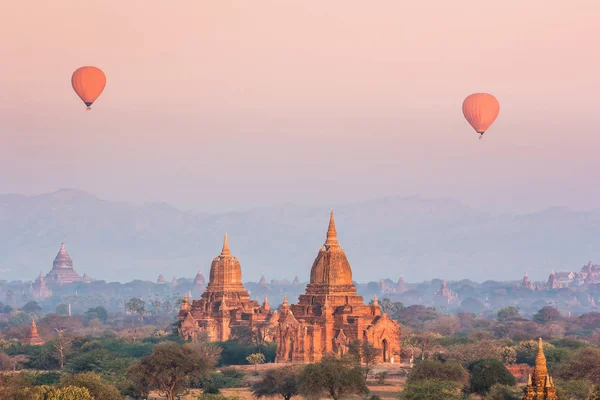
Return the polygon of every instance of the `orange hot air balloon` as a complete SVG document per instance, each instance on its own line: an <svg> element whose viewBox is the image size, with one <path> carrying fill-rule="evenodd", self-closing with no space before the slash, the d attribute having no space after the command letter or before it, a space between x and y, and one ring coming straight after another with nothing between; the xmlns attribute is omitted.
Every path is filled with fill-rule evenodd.
<svg viewBox="0 0 600 400"><path fill-rule="evenodd" d="M475 93L468 96L463 103L462 108L464 116L471 126L481 135L479 139L482 139L483 135L495 121L499 113L500 107L498 100L493 95L485 93Z"/></svg>
<svg viewBox="0 0 600 400"><path fill-rule="evenodd" d="M85 66L77 69L72 76L72 85L74 90L85 104L88 110L90 110L93 103L100 95L104 89L106 84L106 78L104 73L99 68L91 66Z"/></svg>

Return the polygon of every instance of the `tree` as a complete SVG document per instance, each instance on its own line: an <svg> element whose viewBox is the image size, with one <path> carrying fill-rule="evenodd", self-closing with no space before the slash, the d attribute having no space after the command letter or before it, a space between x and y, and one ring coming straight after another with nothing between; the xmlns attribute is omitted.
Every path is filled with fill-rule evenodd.
<svg viewBox="0 0 600 400"><path fill-rule="evenodd" d="M105 323L108 321L108 313L105 307L101 306L96 307L88 309L85 314L86 319L89 320L96 318Z"/></svg>
<svg viewBox="0 0 600 400"><path fill-rule="evenodd" d="M502 362L497 359L491 358L474 362L469 368L471 374L469 382L470 390L472 393L485 394L489 392L492 386L496 384L511 386L516 386L516 381L514 377L506 368Z"/></svg>
<svg viewBox="0 0 600 400"><path fill-rule="evenodd" d="M254 353L247 356L246 359L249 363L254 365L255 369L255 372L257 372L257 365L260 364L264 363L265 359L265 358L264 354L260 353Z"/></svg>
<svg viewBox="0 0 600 400"><path fill-rule="evenodd" d="M214 346L194 343L189 343L182 346L174 342L163 342L154 346L152 353L133 365L127 373L138 390L156 390L170 400L174 400L187 392L191 380L198 380L207 377L214 368L218 359L215 355ZM145 375L145 379L139 378ZM146 384L142 386L144 379Z"/></svg>
<svg viewBox="0 0 600 400"><path fill-rule="evenodd" d="M536 313L533 317L534 321L540 324L545 324L549 322L556 321L562 319L560 312L556 308L549 306L545 306Z"/></svg>
<svg viewBox="0 0 600 400"><path fill-rule="evenodd" d="M556 383L557 393L560 399L586 400L591 399L597 399L598 397L594 395L594 384L587 380L558 381L557 379Z"/></svg>
<svg viewBox="0 0 600 400"><path fill-rule="evenodd" d="M425 333L414 334L414 338L416 345L421 351L421 360L425 359L425 353L431 350L433 347L441 337L441 335L437 333L429 332L423 332Z"/></svg>
<svg viewBox="0 0 600 400"><path fill-rule="evenodd" d="M14 395L13 400L96 400L91 395L87 389L74 386L69 386L61 388L43 385L44 386L36 386L28 387L18 391Z"/></svg>
<svg viewBox="0 0 600 400"><path fill-rule="evenodd" d="M485 307L483 303L480 301L471 297L469 297L462 301L461 306L465 311L472 313L478 314L482 312Z"/></svg>
<svg viewBox="0 0 600 400"><path fill-rule="evenodd" d="M400 400L457 400L461 399L460 393L461 385L455 382L442 381L436 380L423 380L409 383L399 395Z"/></svg>
<svg viewBox="0 0 600 400"><path fill-rule="evenodd" d="M521 318L518 308L517 308L513 306L509 306L511 307L507 307L500 309L497 313L497 321L502 322Z"/></svg>
<svg viewBox="0 0 600 400"><path fill-rule="evenodd" d="M569 361L559 365L557 369L557 376L567 381L580 380L588 380L597 385L600 385L600 349L596 348L583 348L573 355L569 360Z"/></svg>
<svg viewBox="0 0 600 400"><path fill-rule="evenodd" d="M140 321L143 322L143 317L146 311L146 306L144 301L139 297L133 297L128 300L125 304L125 309L130 313L134 314L138 314L140 318Z"/></svg>
<svg viewBox="0 0 600 400"><path fill-rule="evenodd" d="M289 400L294 396L298 395L299 389L299 372L298 367L292 366L287 366L282 368L267 370L260 380L256 381L252 386L252 393L256 398L280 396L284 398L284 400Z"/></svg>
<svg viewBox="0 0 600 400"><path fill-rule="evenodd" d="M73 336L68 333L65 333L63 330L55 329L56 335L57 333L57 338L51 342L55 350L55 357L59 363L61 369L64 367L65 361L70 354L72 350L72 346L75 339Z"/></svg>
<svg viewBox="0 0 600 400"><path fill-rule="evenodd" d="M468 380L468 372L459 364L451 361L443 362L436 360L424 360L417 362L408 375L407 382L410 383L423 380L427 380L450 381L462 384L466 384Z"/></svg>
<svg viewBox="0 0 600 400"><path fill-rule="evenodd" d="M521 388L512 387L501 385L496 384L490 389L489 393L486 397L486 400L521 400L523 393Z"/></svg>
<svg viewBox="0 0 600 400"><path fill-rule="evenodd" d="M365 379L360 366L351 360L346 358L337 358L329 355L324 357L319 363L310 364L305 367L300 376L300 393L305 397L316 398L321 396L326 393L336 400L351 394L367 394L368 390Z"/></svg>
<svg viewBox="0 0 600 400"><path fill-rule="evenodd" d="M365 340L355 340L349 344L348 349L349 355L353 358L359 363L365 363L365 376L366 378L372 366L374 366L381 354L381 350L374 347L374 345L369 342Z"/></svg>
<svg viewBox="0 0 600 400"><path fill-rule="evenodd" d="M40 313L42 309L36 301L29 301L22 307L22 311L30 314L35 313Z"/></svg>
<svg viewBox="0 0 600 400"><path fill-rule="evenodd" d="M100 376L92 372L88 372L74 375L63 375L61 378L61 386L63 387L74 386L82 388L86 388L94 399L95 400L122 400L123 398L115 386L102 380Z"/></svg>
<svg viewBox="0 0 600 400"><path fill-rule="evenodd" d="M60 304L56 306L56 313L62 315L68 315L69 313L69 308L67 304Z"/></svg>

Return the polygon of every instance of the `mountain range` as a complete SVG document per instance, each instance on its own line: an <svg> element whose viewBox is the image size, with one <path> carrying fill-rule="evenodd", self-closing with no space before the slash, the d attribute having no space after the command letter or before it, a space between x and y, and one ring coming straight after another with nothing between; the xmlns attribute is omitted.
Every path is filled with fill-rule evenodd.
<svg viewBox="0 0 600 400"><path fill-rule="evenodd" d="M52 193L32 196L8 194L0 196L0 279L31 281L41 271L48 273L61 242L65 242L76 271L96 279L125 282L133 279L154 280L160 272L168 279L175 277L193 277L199 269L208 277L211 260L220 253L224 233L228 233L231 252L241 260L244 281L258 281L263 274L268 279L295 278L307 282L312 263L325 238L330 210L334 209L339 240L353 268L354 279L362 283L388 277L395 280L402 275L408 282L441 278L451 280L466 278L478 281L520 279L526 270L533 279L545 280L552 269L577 271L590 260L600 260L600 211L578 212L559 207L521 215L494 214L479 211L453 200L412 197L388 197L368 201L318 207L287 205L254 208L246 211L212 214L183 211L164 203L132 204L104 200L81 190L62 189Z"/></svg>

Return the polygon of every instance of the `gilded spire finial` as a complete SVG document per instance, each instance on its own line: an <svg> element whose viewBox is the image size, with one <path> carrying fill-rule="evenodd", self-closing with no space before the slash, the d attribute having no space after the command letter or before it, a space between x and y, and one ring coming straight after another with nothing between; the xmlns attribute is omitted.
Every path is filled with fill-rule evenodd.
<svg viewBox="0 0 600 400"><path fill-rule="evenodd" d="M288 296L284 295L283 303L282 306L287 307L289 306L288 302L287 297Z"/></svg>
<svg viewBox="0 0 600 400"><path fill-rule="evenodd" d="M373 301L373 305L374 307L378 307L379 305L378 300L376 295L374 295Z"/></svg>
<svg viewBox="0 0 600 400"><path fill-rule="evenodd" d="M231 255L228 243L228 236L225 232L223 246L221 256L229 256Z"/></svg>
<svg viewBox="0 0 600 400"><path fill-rule="evenodd" d="M528 380L527 384L528 386L532 386L532 379L531 374L528 374Z"/></svg>
<svg viewBox="0 0 600 400"><path fill-rule="evenodd" d="M336 231L334 215L333 211L331 211L330 215L330 219L326 238L325 247L328 248L331 246L339 246L339 243L337 239L337 231Z"/></svg>

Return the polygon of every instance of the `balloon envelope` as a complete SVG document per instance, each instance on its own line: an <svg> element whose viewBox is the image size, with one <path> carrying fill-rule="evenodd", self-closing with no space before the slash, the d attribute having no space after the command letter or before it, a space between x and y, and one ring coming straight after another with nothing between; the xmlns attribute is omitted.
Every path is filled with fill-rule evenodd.
<svg viewBox="0 0 600 400"><path fill-rule="evenodd" d="M72 76L72 85L74 90L81 99L90 110L90 107L103 91L106 84L106 78L104 73L99 68L91 66L85 66L77 69Z"/></svg>
<svg viewBox="0 0 600 400"><path fill-rule="evenodd" d="M469 123L478 133L483 134L493 123L496 119L499 113L500 107L498 100L493 95L486 93L475 93L470 95L464 100L462 108L464 116Z"/></svg>

